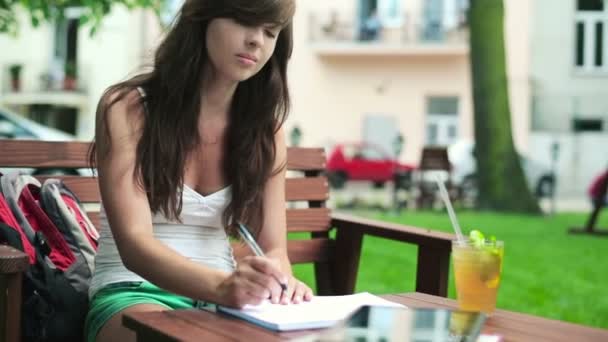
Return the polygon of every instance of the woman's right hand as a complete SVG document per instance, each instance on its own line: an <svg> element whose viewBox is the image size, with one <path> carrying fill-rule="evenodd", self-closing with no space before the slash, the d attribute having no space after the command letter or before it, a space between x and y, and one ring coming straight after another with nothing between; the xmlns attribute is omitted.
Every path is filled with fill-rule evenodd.
<svg viewBox="0 0 608 342"><path fill-rule="evenodd" d="M287 278L280 269L278 263L271 259L265 257L253 256L249 256L239 260L236 270L220 283L217 289L218 300L218 304L225 305L231 307L241 308L248 304L256 305L267 299L280 298L281 290L280 282L287 284Z"/></svg>

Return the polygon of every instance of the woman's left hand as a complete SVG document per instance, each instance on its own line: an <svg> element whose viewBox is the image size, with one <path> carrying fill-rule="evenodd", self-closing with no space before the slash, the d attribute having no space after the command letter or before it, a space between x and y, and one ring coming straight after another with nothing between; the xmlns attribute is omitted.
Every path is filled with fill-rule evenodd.
<svg viewBox="0 0 608 342"><path fill-rule="evenodd" d="M313 298L313 293L310 287L309 287L304 283L292 276L290 276L287 291L283 292L280 302L282 304L287 304L291 303L296 304L300 303L304 301L309 301Z"/></svg>

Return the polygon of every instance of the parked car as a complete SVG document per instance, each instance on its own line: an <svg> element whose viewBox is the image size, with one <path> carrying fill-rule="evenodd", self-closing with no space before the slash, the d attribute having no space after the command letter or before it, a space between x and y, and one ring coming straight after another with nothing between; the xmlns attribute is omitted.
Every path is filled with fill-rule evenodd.
<svg viewBox="0 0 608 342"><path fill-rule="evenodd" d="M45 126L24 117L7 109L0 107L0 147L3 139L37 140L52 141L71 141L76 140L74 136L57 129ZM29 174L43 175L72 174L91 175L91 171L87 169L30 169L1 168L0 172L4 173L13 172L17 170Z"/></svg>
<svg viewBox="0 0 608 342"><path fill-rule="evenodd" d="M463 192L464 197L474 198L477 193L476 168L476 162L473 153L474 143L466 140L460 140L448 147L448 154L452 168L452 180L455 185L460 187ZM529 187L537 197L548 197L552 195L555 187L555 178L553 173L549 166L525 156L520 155L520 161Z"/></svg>
<svg viewBox="0 0 608 342"><path fill-rule="evenodd" d="M327 168L330 185L335 188L342 188L347 180L368 181L373 182L375 186L382 186L385 182L394 180L396 176L402 175L411 172L414 168L413 166L401 163L394 158L379 146L369 143L363 142L361 143L351 143L339 144L334 147L328 155Z"/></svg>

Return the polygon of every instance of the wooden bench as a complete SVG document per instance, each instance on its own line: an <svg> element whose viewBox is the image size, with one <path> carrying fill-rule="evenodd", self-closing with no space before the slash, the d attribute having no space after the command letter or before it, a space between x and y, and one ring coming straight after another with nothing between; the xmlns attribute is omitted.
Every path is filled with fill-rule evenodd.
<svg viewBox="0 0 608 342"><path fill-rule="evenodd" d="M326 157L322 148L290 148L288 152L288 163L289 177L286 182L286 199L290 202L306 203L305 208L287 208L287 228L289 232L305 232L311 234L307 238L288 241L288 253L292 263L314 263L317 294L349 294L354 292L362 244L363 236L368 235L406 242L418 245L418 260L416 272L416 291L445 297L447 293L449 263L452 235L447 233L354 217L342 214L333 214L324 206L329 194L328 182L324 174ZM86 168L89 143L81 142L51 142L0 140L0 167L29 167L37 170L65 168ZM21 283L21 273L27 268L27 260L24 254L6 246L0 246L0 315L0 335L7 341L18 341ZM99 203L100 196L96 178L81 176L60 176L66 185L74 191L84 203ZM96 225L99 220L99 214L93 211L88 214ZM335 235L330 236L331 230L335 230Z"/></svg>

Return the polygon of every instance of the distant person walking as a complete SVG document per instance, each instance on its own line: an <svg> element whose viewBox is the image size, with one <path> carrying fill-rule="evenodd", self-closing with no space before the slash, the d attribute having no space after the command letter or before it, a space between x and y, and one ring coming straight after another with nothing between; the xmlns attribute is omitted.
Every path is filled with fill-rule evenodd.
<svg viewBox="0 0 608 342"><path fill-rule="evenodd" d="M608 185L608 169L607 169L593 180L588 190L589 195L591 200L595 207L600 207L608 205L608 193L607 189Z"/></svg>

